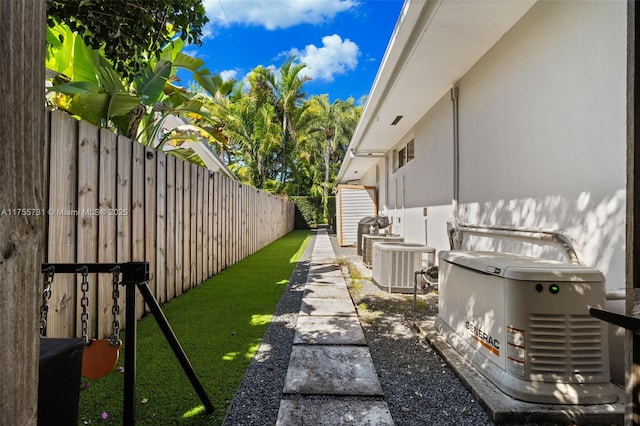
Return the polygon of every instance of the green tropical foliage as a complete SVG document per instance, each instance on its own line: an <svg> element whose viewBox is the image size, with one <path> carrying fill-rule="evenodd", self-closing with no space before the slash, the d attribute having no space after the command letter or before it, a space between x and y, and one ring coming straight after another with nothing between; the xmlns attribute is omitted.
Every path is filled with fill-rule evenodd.
<svg viewBox="0 0 640 426"><path fill-rule="evenodd" d="M62 23L47 29L48 43L46 65L50 79L49 102L54 106L101 127L109 128L132 139L159 149L167 143L177 146L190 141L205 141L209 143L224 145L226 140L220 131L221 122L185 89L177 85L176 71L180 68L191 71L195 79L203 88L215 91L219 77L210 74L201 60L181 53L185 43L179 39L166 45L157 58L150 59L131 82L121 77L101 50L90 49L79 35ZM170 115L186 119L185 125L164 133L162 127L165 118ZM191 159L191 154L183 150L173 153Z"/></svg>
<svg viewBox="0 0 640 426"><path fill-rule="evenodd" d="M128 78L134 76L143 69L147 61L154 57L158 59L163 47L177 36L188 43L201 44L203 26L208 22L202 0L47 0L48 26L53 29L60 23L66 24L72 31L82 37L86 45L95 50L102 49L105 58L109 60L118 74Z"/></svg>
<svg viewBox="0 0 640 426"><path fill-rule="evenodd" d="M226 79L209 71L202 60L181 53L186 41L177 36L146 60L134 75L121 73L102 47L95 50L78 30L63 23L56 23L47 28L48 99L51 105L97 125L111 129L132 139L161 150L170 146L172 155L202 164L193 151L182 146L186 142L198 142L210 144L229 168L241 181L267 191L288 195L320 197L323 201L322 220L327 221L331 214L326 203L332 191L332 185L362 110L352 99L331 102L328 95L307 97L303 89L309 79L304 73L305 65L293 58L287 58L278 70L258 66L241 82ZM179 69L188 70L193 79L190 88L181 86L176 74ZM173 125L167 125L169 119L173 120Z"/></svg>
<svg viewBox="0 0 640 426"><path fill-rule="evenodd" d="M351 137L359 119L360 111L354 104L354 99L350 97L347 101L337 100L331 103L327 94L313 97L309 102L312 113L316 118L314 122L312 143L315 147L314 153L321 152L324 169L324 177L322 181L323 213L325 220L330 217L329 208L327 202L330 193L331 183L337 174L339 165L346 152Z"/></svg>

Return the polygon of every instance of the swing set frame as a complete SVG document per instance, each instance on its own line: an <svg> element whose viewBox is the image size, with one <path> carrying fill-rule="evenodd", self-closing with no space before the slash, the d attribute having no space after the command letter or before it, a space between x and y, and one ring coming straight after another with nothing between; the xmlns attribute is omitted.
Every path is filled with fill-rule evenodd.
<svg viewBox="0 0 640 426"><path fill-rule="evenodd" d="M136 289L139 291L155 319L198 396L202 402L207 413L212 413L214 409L213 405L203 387L161 308L148 286L148 282L150 278L148 262L127 262L125 263L90 263L86 264L68 263L48 263L42 264L41 272L46 273L52 271L56 274L77 274L80 268L87 267L86 271L93 274L108 273L113 273L114 268L119 268L122 275L121 285L125 287L125 304L126 308L125 317L124 390L123 413L123 425L135 425L136 407L136 353L137 329L136 306Z"/></svg>

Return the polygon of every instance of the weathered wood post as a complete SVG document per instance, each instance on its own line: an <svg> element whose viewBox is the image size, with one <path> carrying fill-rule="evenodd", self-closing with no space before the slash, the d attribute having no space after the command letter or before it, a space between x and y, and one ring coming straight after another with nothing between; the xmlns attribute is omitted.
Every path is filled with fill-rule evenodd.
<svg viewBox="0 0 640 426"><path fill-rule="evenodd" d="M640 110L640 88L636 74L640 58L637 54L638 46L636 42L636 36L640 22L638 15L639 9L633 0L628 0L627 57L627 207L626 220L627 224L626 239L626 261L627 315L637 317L640 306L640 230L634 218L640 214L640 151L637 147L640 140L640 123L638 119ZM626 377L627 383L626 400L625 425L640 425L640 336L627 331L627 342Z"/></svg>
<svg viewBox="0 0 640 426"><path fill-rule="evenodd" d="M28 215L42 211L20 209L44 209L43 170L45 154L44 70L46 4L44 0L32 1L0 0L0 26L3 30L3 41L0 45L3 75L0 81L0 207L0 340L3 348L0 352L1 377L0 384L0 424L35 425L37 420L37 402L39 347L39 334L38 313L41 281L40 266L44 259L44 241L45 215Z"/></svg>

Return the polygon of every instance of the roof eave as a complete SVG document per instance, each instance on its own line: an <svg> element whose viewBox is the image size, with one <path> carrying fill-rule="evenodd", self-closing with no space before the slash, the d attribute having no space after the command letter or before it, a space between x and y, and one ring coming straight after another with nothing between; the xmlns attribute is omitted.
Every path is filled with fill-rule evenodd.
<svg viewBox="0 0 640 426"><path fill-rule="evenodd" d="M536 0L503 1L499 0L438 0L416 1L407 0L404 6L371 90L361 118L350 143L349 150L357 155L360 151L377 152L387 152L403 138L435 103L532 7ZM337 178L338 183L357 180L356 174L362 176L367 170L359 170L353 167L363 168L357 156L344 159ZM404 118L393 126L393 119L401 114Z"/></svg>

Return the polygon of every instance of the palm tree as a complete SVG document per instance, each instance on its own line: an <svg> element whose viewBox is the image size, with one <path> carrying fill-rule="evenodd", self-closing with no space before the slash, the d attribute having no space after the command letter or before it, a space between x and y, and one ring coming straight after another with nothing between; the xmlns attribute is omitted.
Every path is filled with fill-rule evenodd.
<svg viewBox="0 0 640 426"><path fill-rule="evenodd" d="M223 118L225 122L224 133L229 139L230 148L235 153L231 166L234 172L244 181L258 188L264 188L267 183L274 178L273 160L279 150L281 137L279 126L273 121L274 113L274 107L269 103L261 102L255 97L247 94L227 104Z"/></svg>
<svg viewBox="0 0 640 426"><path fill-rule="evenodd" d="M314 96L309 100L310 108L316 117L312 130L316 135L317 150L322 153L322 164L324 168L324 179L322 183L323 191L323 202L324 218L328 220L328 209L327 202L330 188L332 159L338 159L343 157L361 113L361 108L355 106L353 97L345 101L339 99L331 103L327 94L319 96Z"/></svg>
<svg viewBox="0 0 640 426"><path fill-rule="evenodd" d="M306 76L301 77L300 73L307 65L295 62L295 58L291 57L281 66L277 80L276 92L279 98L278 109L282 119L282 167L281 182L284 184L287 178L288 164L288 140L297 141L296 132L292 122L292 117L300 106L306 96L302 91L302 87L305 82L311 79Z"/></svg>
<svg viewBox="0 0 640 426"><path fill-rule="evenodd" d="M280 168L280 181L283 186L287 181L290 163L289 152L291 150L290 141L296 141L296 130L291 118L296 114L296 110L301 107L306 96L302 90L304 83L311 79L306 76L302 76L301 72L307 65L297 62L295 57L290 57L283 64L276 75L269 69L262 67L256 67L250 79L252 89L259 93L262 100L272 103L275 107L281 123L281 148L279 156Z"/></svg>

